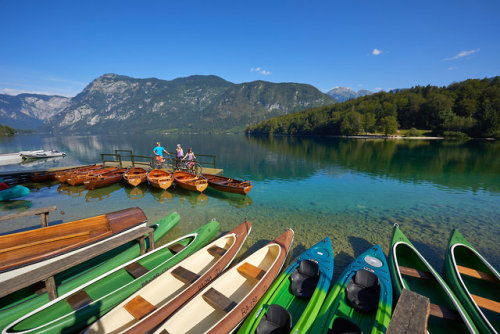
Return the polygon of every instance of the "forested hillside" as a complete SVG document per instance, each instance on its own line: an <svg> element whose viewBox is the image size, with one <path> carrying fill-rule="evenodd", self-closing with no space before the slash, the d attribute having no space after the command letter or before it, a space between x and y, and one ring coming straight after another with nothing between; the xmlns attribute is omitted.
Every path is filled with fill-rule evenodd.
<svg viewBox="0 0 500 334"><path fill-rule="evenodd" d="M467 135L473 137L500 137L500 77L484 79L472 79L452 84L447 87L425 86L419 86L409 89L392 91L388 93L384 92L362 97L339 104L311 109L279 117L271 118L256 125L247 127L247 131L256 134L311 135L350 135L372 133L394 134L400 129L424 129L431 130L434 135L458 136Z"/></svg>
<svg viewBox="0 0 500 334"><path fill-rule="evenodd" d="M0 137L3 136L12 136L16 134L17 132L16 130L8 126L0 124Z"/></svg>

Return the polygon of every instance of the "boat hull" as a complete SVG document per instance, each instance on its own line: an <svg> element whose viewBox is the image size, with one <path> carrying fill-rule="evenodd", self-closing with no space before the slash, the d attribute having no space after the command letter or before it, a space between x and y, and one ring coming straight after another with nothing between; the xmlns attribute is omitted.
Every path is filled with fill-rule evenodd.
<svg viewBox="0 0 500 334"><path fill-rule="evenodd" d="M93 243L102 239L121 232L136 225L145 223L147 219L142 210L138 208L131 208L94 217L28 231L0 236L0 272L8 271L50 258Z"/></svg>
<svg viewBox="0 0 500 334"><path fill-rule="evenodd" d="M85 188L92 190L103 187L111 185L119 182L123 177L123 175L126 171L125 167L121 169L118 169L114 171L98 176L91 177L84 182Z"/></svg>
<svg viewBox="0 0 500 334"><path fill-rule="evenodd" d="M245 195L252 189L252 185L250 181L243 181L236 179L221 176L210 174L202 174L207 180L209 186L215 189L220 191Z"/></svg>
<svg viewBox="0 0 500 334"><path fill-rule="evenodd" d="M192 191L203 192L207 188L208 184L206 179L191 173L180 171L174 171L174 178L176 185L184 189Z"/></svg>
<svg viewBox="0 0 500 334"><path fill-rule="evenodd" d="M152 186L156 188L165 190L169 188L172 184L173 183L173 179L171 174L165 171L158 169L154 169L148 173L147 176L148 183Z"/></svg>
<svg viewBox="0 0 500 334"><path fill-rule="evenodd" d="M430 298L431 310L428 322L428 329L429 333L449 332L459 332L468 331L473 334L478 332L476 327L455 295L442 278L432 267L400 230L396 225L393 231L393 236L391 250L389 254L389 264L395 293L399 297L404 288ZM442 317L432 309L446 309L445 313L454 315L452 320L449 316Z"/></svg>
<svg viewBox="0 0 500 334"><path fill-rule="evenodd" d="M450 237L449 244L445 260L445 278L449 285L481 332L486 333L500 332L500 293L494 293L499 291L500 283L500 274L460 233L456 228Z"/></svg>
<svg viewBox="0 0 500 334"><path fill-rule="evenodd" d="M332 288L319 312L310 333L327 333L331 331L337 318L343 318L358 326L363 333L385 333L391 319L393 292L389 268L386 258L379 245L375 245L362 254L357 258L346 268ZM378 279L379 297L376 301L374 309L369 312L356 309L347 302L347 286L358 270L364 270L376 275Z"/></svg>
<svg viewBox="0 0 500 334"><path fill-rule="evenodd" d="M138 167L136 167L129 169L123 176L124 180L129 184L135 187L142 183L146 181L147 177L147 173L146 169Z"/></svg>

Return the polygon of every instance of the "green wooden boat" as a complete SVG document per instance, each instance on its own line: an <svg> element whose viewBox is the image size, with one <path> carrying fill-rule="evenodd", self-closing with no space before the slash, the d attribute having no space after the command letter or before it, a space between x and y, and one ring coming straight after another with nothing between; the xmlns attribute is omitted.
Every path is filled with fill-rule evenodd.
<svg viewBox="0 0 500 334"><path fill-rule="evenodd" d="M308 330L312 324L328 292L332 280L334 263L330 238L325 238L298 257L275 281L250 314L242 325L238 333L270 333L278 330L295 333L302 333Z"/></svg>
<svg viewBox="0 0 500 334"><path fill-rule="evenodd" d="M55 277L58 297L106 273L123 264L132 260L140 255L140 248L137 242L133 241L123 245L83 263L58 274ZM43 282L39 285L31 286L6 296L0 299L0 331L4 329L10 323L24 315L48 303L49 299L47 292L45 292ZM178 224L180 217L178 213L175 212L168 215L151 225L155 229L154 234L155 243L159 240ZM145 238L146 245L149 249L149 238Z"/></svg>
<svg viewBox="0 0 500 334"><path fill-rule="evenodd" d="M456 228L450 238L448 249L445 259L445 278L478 328L483 333L500 333L500 277L499 273L460 233Z"/></svg>
<svg viewBox="0 0 500 334"><path fill-rule="evenodd" d="M77 332L95 321L129 296L165 271L205 245L215 236L219 229L219 222L212 221L192 232L120 266L105 274L63 295L43 306L29 313L7 326L3 333L44 333Z"/></svg>
<svg viewBox="0 0 500 334"><path fill-rule="evenodd" d="M404 288L430 298L430 315L428 321L427 328L429 333L460 333L464 332L479 333L473 322L455 295L442 278L431 266L406 237L397 226L394 226L391 250L389 254L389 264L396 294L399 297Z"/></svg>
<svg viewBox="0 0 500 334"><path fill-rule="evenodd" d="M355 259L344 271L332 288L321 308L311 329L310 333L385 333L391 319L393 295L391 279L387 262L384 254L381 249L380 245L375 245Z"/></svg>

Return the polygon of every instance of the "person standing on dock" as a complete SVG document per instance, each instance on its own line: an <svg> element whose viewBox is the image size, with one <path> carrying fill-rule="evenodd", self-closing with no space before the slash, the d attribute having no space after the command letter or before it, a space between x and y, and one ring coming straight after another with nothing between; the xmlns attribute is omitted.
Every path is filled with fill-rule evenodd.
<svg viewBox="0 0 500 334"><path fill-rule="evenodd" d="M156 146L153 150L154 154L155 154L156 164L157 168L161 168L163 163L165 160L163 157L163 152L167 153L165 154L170 154L169 152L165 150L165 148L160 145L160 142L158 142L157 141Z"/></svg>
<svg viewBox="0 0 500 334"><path fill-rule="evenodd" d="M177 144L176 153L176 168L177 170L179 168L179 164L184 155L183 148L182 150L181 144Z"/></svg>

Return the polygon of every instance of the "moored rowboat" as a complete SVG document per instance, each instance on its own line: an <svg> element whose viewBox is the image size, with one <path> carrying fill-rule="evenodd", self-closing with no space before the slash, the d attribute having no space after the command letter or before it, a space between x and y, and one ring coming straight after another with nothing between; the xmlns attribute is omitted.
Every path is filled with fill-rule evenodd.
<svg viewBox="0 0 500 334"><path fill-rule="evenodd" d="M460 302L442 278L424 258L400 230L396 224L393 231L393 236L391 249L389 255L389 263L394 289L398 297L404 288L422 295L430 299L430 314L427 328L429 333L445 333L462 332L467 331L471 333L478 333L477 329L463 307Z"/></svg>
<svg viewBox="0 0 500 334"><path fill-rule="evenodd" d="M310 333L336 333L343 332L380 334L385 333L391 319L393 295L393 291L388 264L380 245L375 245L359 256L346 268L332 288L321 308L311 329Z"/></svg>
<svg viewBox="0 0 500 334"><path fill-rule="evenodd" d="M76 174L71 176L65 181L69 184L73 186L82 184L87 180L93 177L98 176L117 170L117 168L115 167L105 167L98 169Z"/></svg>
<svg viewBox="0 0 500 334"><path fill-rule="evenodd" d="M81 172L82 173L86 171L94 170L98 169L102 167L101 165L91 165L89 166L85 166L73 168L68 170L58 171L55 173L55 177L58 181L62 183L66 181L67 179L71 177L72 174L80 173Z"/></svg>
<svg viewBox="0 0 500 334"><path fill-rule="evenodd" d="M128 183L133 186L137 186L143 182L145 182L147 177L147 173L146 169L139 167L134 167L130 169L123 175L124 180Z"/></svg>
<svg viewBox="0 0 500 334"><path fill-rule="evenodd" d="M174 178L176 185L180 187L188 190L202 192L206 189L208 185L207 180L202 177L198 176L194 174L182 171L174 171Z"/></svg>
<svg viewBox="0 0 500 334"><path fill-rule="evenodd" d="M217 175L209 174L202 174L207 180L209 186L221 191L240 194L245 196L252 188L251 181L244 181L232 178Z"/></svg>
<svg viewBox="0 0 500 334"><path fill-rule="evenodd" d="M128 170L125 168L120 168L113 171L100 175L96 176L92 176L84 181L85 188L92 190L110 185L119 182L123 178L123 174Z"/></svg>
<svg viewBox="0 0 500 334"><path fill-rule="evenodd" d="M265 328L273 328L276 332L299 333L306 333L314 321L328 292L332 278L334 264L332 246L329 238L325 238L300 255L274 282L241 326L238 333L245 333L266 332ZM272 326L272 319L277 315L281 315L287 321L277 326Z"/></svg>
<svg viewBox="0 0 500 334"><path fill-rule="evenodd" d="M157 188L166 190L167 189L172 185L173 179L171 174L163 170L159 169L152 169L147 175L147 179L150 185Z"/></svg>
<svg viewBox="0 0 500 334"><path fill-rule="evenodd" d="M206 246L178 264L168 270L128 298L87 329L85 333L110 333L119 331L129 333L145 333L150 331L161 323L207 284L214 280L232 261L237 254L251 230L251 223L246 221L230 232Z"/></svg>
<svg viewBox="0 0 500 334"><path fill-rule="evenodd" d="M289 229L270 243L256 251L241 262L223 273L220 277L209 284L158 328L155 333L161 333L165 330L169 333L199 333L203 332L212 333L227 333L234 329L243 318L247 316L257 302L264 294L281 269L293 239L293 230Z"/></svg>
<svg viewBox="0 0 500 334"><path fill-rule="evenodd" d="M446 279L466 310L482 333L500 333L500 276L498 271L455 229L450 238L448 249L445 259L445 271Z"/></svg>
<svg viewBox="0 0 500 334"><path fill-rule="evenodd" d="M121 232L136 225L145 223L147 219L142 210L138 208L132 208L76 221L51 226L28 231L4 235L0 236L0 272L11 270L39 261L48 259L64 253L90 244L102 239Z"/></svg>

